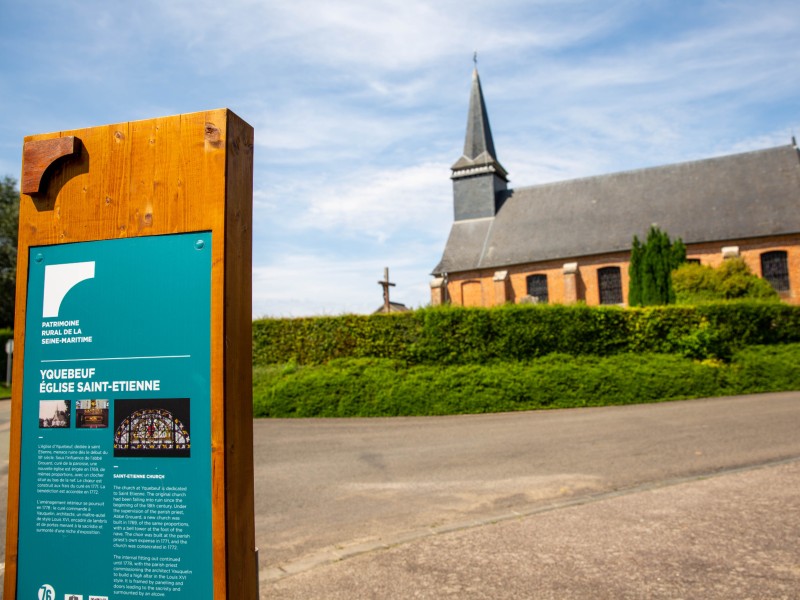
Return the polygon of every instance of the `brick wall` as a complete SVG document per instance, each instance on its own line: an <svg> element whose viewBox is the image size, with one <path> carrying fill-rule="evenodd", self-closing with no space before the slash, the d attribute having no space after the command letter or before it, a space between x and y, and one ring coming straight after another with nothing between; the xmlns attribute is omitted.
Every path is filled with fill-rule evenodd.
<svg viewBox="0 0 800 600"><path fill-rule="evenodd" d="M535 274L547 275L549 303L568 303L574 300L570 296L570 278L574 278L576 299L590 305L598 305L600 301L598 282L598 270L604 267L613 266L619 267L622 285L623 303L627 303L629 251L601 255L571 258L562 260L511 266L498 269L482 270L450 274L446 283L447 295L452 304L470 306L493 306L501 302L504 294L506 302L523 303L527 295L527 276ZM716 267L723 261L723 247L731 250L735 248L754 273L761 276L761 255L765 252L779 250L787 252L790 290L781 294L782 299L793 304L800 304L800 234L693 244L687 245L687 257L699 259L705 265ZM574 275L565 274L565 264L578 263ZM505 275L505 284L499 287L497 278Z"/></svg>

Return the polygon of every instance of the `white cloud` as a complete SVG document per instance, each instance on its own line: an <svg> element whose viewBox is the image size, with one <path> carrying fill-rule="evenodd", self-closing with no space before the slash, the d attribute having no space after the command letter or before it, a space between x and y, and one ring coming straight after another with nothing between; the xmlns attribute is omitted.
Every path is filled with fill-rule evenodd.
<svg viewBox="0 0 800 600"><path fill-rule="evenodd" d="M256 145L268 154L263 155L268 162L279 164L298 160L296 153L303 152L305 162L334 164L345 161L358 168L362 163L377 160L386 147L392 146L416 136L426 136L430 130L430 118L424 115L409 115L386 113L376 115L374 106L347 103L347 98L329 97L322 99L306 99L261 110L251 119L256 129Z"/></svg>
<svg viewBox="0 0 800 600"><path fill-rule="evenodd" d="M456 56L467 58L471 50L512 57L527 49L573 44L597 38L619 27L629 10L627 1L604 5L585 1L536 2L529 0L499 0L490 5L477 0L441 0L435 3L427 0L349 0L333 3L322 0L231 0L223 4L213 0L173 0L165 3L151 3L150 10L162 10L161 22L170 35L190 50L200 50L216 64L228 66L246 58L251 64L270 65L287 59L301 68L326 68L332 71L348 71L355 77L379 73L389 77L394 72L420 71Z"/></svg>
<svg viewBox="0 0 800 600"><path fill-rule="evenodd" d="M800 117L794 123L775 131L767 132L743 139L739 139L734 143L723 147L721 153L733 153L753 151L776 146L787 145L792 144L792 137L797 138L800 133Z"/></svg>
<svg viewBox="0 0 800 600"><path fill-rule="evenodd" d="M253 269L253 318L268 316L290 317L314 314L334 315L347 313L366 314L374 311L382 305L382 288L377 282L383 279L383 267L390 267L390 280L397 285L389 290L392 301L404 303L411 309L427 304L430 295L428 270L421 270L414 258L396 252L381 257L371 256L357 258L307 254L286 255L266 265L255 265Z"/></svg>
<svg viewBox="0 0 800 600"><path fill-rule="evenodd" d="M437 224L450 218L451 214L450 201L441 201L450 195L449 169L440 162L412 166L369 173L358 173L342 179L332 186L321 186L307 191L307 207L292 224L293 228L312 230L343 230L382 241L398 230L412 230L421 235L429 234L432 228L438 230Z"/></svg>

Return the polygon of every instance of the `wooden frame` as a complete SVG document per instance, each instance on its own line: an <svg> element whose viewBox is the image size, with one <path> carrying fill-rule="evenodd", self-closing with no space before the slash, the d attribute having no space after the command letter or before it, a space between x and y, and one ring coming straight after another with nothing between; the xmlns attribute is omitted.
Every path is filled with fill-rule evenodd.
<svg viewBox="0 0 800 600"><path fill-rule="evenodd" d="M11 437L8 484L8 506L4 598L16 598L22 392L29 246L36 246L201 231L213 232L211 322L212 514L214 600L257 598L258 580L255 556L252 435L251 306L253 128L229 110L217 110L26 137L22 169L25 182L20 207L15 327L16 353L13 368Z"/></svg>

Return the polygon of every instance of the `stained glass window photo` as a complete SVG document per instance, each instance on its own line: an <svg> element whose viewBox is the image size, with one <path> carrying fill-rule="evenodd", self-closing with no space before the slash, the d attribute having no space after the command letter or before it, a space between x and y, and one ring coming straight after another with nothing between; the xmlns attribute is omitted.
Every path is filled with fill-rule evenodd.
<svg viewBox="0 0 800 600"><path fill-rule="evenodd" d="M191 445L189 427L189 399L161 399L159 400L115 400L114 405L114 457L189 457Z"/></svg>

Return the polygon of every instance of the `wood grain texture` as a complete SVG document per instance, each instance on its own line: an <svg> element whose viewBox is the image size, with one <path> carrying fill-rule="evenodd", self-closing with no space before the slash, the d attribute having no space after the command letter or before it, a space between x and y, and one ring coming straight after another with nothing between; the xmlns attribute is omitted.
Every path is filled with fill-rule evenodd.
<svg viewBox="0 0 800 600"><path fill-rule="evenodd" d="M57 160L74 155L78 152L80 145L79 139L74 136L68 136L59 138L36 140L32 140L24 144L21 181L21 192L25 194L32 194L39 193L45 173Z"/></svg>
<svg viewBox="0 0 800 600"><path fill-rule="evenodd" d="M252 188L253 129L228 109L217 110L26 137L25 143L74 137L83 142L80 154L51 172L48 186L35 195L22 193L20 206L15 331L17 351L13 367L11 439L4 598L15 598L16 591L22 392L23 384L28 258L30 246L202 231L212 231L211 342L212 459L212 520L215 600L256 598L257 586L254 557L252 446L251 334Z"/></svg>
<svg viewBox="0 0 800 600"><path fill-rule="evenodd" d="M253 129L233 114L229 114L227 132L227 178L225 282L225 346L227 353L225 361L225 394L227 407L225 425L226 452L227 528L227 565L236 565L235 569L228 568L228 586L231 598L257 598L258 576L255 556L253 456L252 353L252 278L249 268L246 272L237 265L252 265L252 206L243 199L252 198L252 178ZM253 540L248 544L242 544L237 540Z"/></svg>

